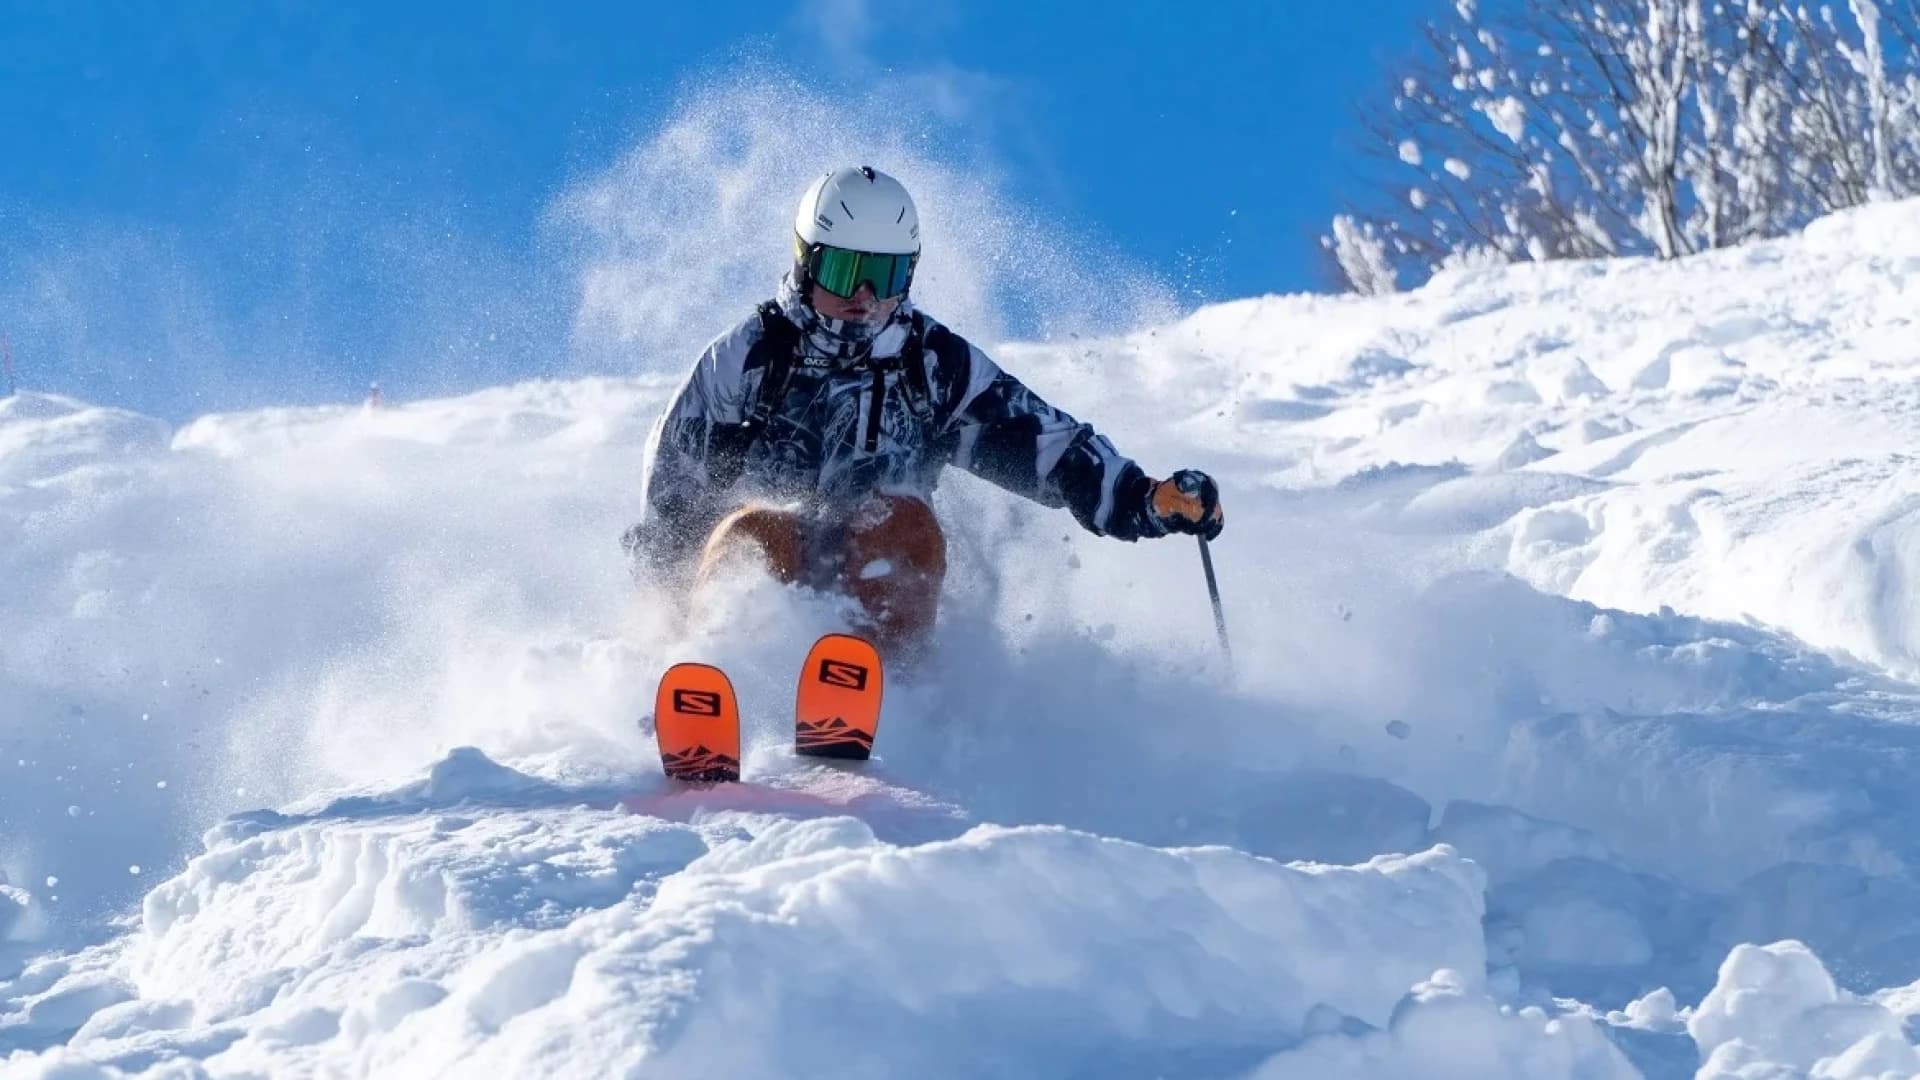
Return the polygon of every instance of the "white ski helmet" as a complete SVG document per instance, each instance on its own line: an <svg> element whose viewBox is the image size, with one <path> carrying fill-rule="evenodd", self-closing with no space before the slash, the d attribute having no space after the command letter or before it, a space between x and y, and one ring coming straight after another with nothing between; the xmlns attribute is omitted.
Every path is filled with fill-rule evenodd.
<svg viewBox="0 0 1920 1080"><path fill-rule="evenodd" d="M836 168L811 184L800 201L795 218L795 233L801 249L822 245L853 251L883 254L913 255L920 252L919 223L913 200L898 180L869 166Z"/></svg>

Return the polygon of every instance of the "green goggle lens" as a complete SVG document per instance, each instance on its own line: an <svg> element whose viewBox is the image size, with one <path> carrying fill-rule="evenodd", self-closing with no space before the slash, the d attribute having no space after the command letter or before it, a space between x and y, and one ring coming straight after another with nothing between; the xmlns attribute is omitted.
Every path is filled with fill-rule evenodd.
<svg viewBox="0 0 1920 1080"><path fill-rule="evenodd" d="M863 283L869 285L876 299L892 299L905 293L909 287L917 260L917 254L893 254L861 252L825 246L814 247L808 257L808 270L813 281L838 297L851 300Z"/></svg>

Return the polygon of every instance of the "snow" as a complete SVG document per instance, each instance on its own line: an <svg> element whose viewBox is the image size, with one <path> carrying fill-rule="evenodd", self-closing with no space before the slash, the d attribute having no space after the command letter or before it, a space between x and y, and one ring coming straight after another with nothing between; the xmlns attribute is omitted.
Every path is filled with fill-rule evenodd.
<svg viewBox="0 0 1920 1080"><path fill-rule="evenodd" d="M1550 1019L1540 1007L1501 1007L1485 996L1473 994L1461 973L1445 969L1414 987L1386 1029L1355 1038L1329 1033L1274 1057L1252 1075L1258 1080L1308 1076L1423 1076L1438 1080L1559 1076L1596 1080L1635 1078L1639 1075L1623 1054L1610 1043L1593 1022L1577 1015Z"/></svg>
<svg viewBox="0 0 1920 1080"><path fill-rule="evenodd" d="M181 876L146 899L142 929L154 946L128 958L139 999L97 1012L80 1034L126 1052L155 1050L144 1020L161 1001L212 1028L246 1015L248 1032L209 1062L218 1069L307 1068L313 1044L352 1040L354 1071L433 1074L486 1064L542 1072L557 1058L575 1075L611 1075L642 1067L671 1075L881 1074L968 1057L985 1067L1015 1049L1050 1044L1049 1059L1020 1054L1033 1068L1145 1053L1228 1054L1297 1033L1315 1007L1383 1024L1427 956L1479 965L1479 882L1470 865L1444 849L1347 868L1285 865L1224 849L1166 851L1057 828L974 828L953 839L904 847L883 843L857 819L772 820L721 812L690 826L574 808L487 820L427 812L347 824L320 818L215 839ZM1152 958L1115 952L1110 941L1184 939ZM851 1011L867 1035L858 1044L816 1037ZM400 1000L366 999L367 986L395 986ZM270 1004L255 996L260 984L276 986Z"/></svg>
<svg viewBox="0 0 1920 1080"><path fill-rule="evenodd" d="M688 626L627 577L615 540L633 515L640 446L678 371L503 386L448 400L265 409L165 423L38 392L0 400L0 766L0 1075L638 1075L1867 1076L1920 1071L1907 1020L1920 1013L1919 631L1908 610L1917 543L1920 204L1882 203L1817 223L1803 235L1687 260L1458 268L1407 295L1244 299L1110 336L985 344L1040 392L1091 420L1155 473L1197 464L1221 477L1233 525L1214 547L1237 662L1221 659L1191 542L1111 543L963 476L938 493L953 564L934 661L890 684L877 758L863 767L803 764L788 750L793 668L817 633L844 627L845 605L748 575L722 582ZM682 658L725 665L744 701L746 785L708 793L665 783L643 724L658 673Z"/></svg>
<svg viewBox="0 0 1920 1080"><path fill-rule="evenodd" d="M1910 1076L1920 1071L1920 1053L1906 1041L1899 1020L1882 1005L1858 1000L1838 990L1818 958L1798 942L1783 942L1766 946L1742 945L1735 948L1720 969L1718 981L1688 1021L1688 1030L1706 1057L1698 1075L1704 1080L1760 1075L1790 1070L1788 1074L1845 1080L1893 1075Z"/></svg>
<svg viewBox="0 0 1920 1080"><path fill-rule="evenodd" d="M1333 222L1331 248L1342 275L1355 291L1368 295L1378 295L1395 291L1397 287L1390 261L1387 257L1385 243L1371 228L1346 215L1338 215Z"/></svg>
<svg viewBox="0 0 1920 1080"><path fill-rule="evenodd" d="M1525 134L1526 112L1524 103L1510 95L1496 99L1480 99L1475 102L1476 110L1484 114L1495 130L1513 144L1520 145Z"/></svg>

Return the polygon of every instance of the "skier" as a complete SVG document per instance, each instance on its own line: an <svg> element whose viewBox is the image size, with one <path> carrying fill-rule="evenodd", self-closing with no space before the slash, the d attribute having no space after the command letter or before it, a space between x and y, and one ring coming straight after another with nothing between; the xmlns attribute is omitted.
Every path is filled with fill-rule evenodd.
<svg viewBox="0 0 1920 1080"><path fill-rule="evenodd" d="M908 295L922 245L915 206L904 187L892 177L864 166L834 170L810 184L795 213L794 264L771 301L709 345L652 433L646 456L643 519L622 537L629 554L661 579L697 589L737 553L759 558L777 580L839 590L859 601L882 648L910 650L922 642L935 617L946 568L945 534L928 501L944 466L954 465L1046 506L1064 506L1091 532L1130 541L1179 533L1215 538L1225 524L1217 486L1203 471L1187 469L1153 480L1094 429L1043 401L979 350L916 307Z"/></svg>

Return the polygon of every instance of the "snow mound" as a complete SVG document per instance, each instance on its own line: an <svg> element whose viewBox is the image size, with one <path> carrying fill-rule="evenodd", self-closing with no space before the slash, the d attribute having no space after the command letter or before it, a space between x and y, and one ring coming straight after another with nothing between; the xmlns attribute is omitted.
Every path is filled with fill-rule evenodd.
<svg viewBox="0 0 1920 1080"><path fill-rule="evenodd" d="M1470 989L1469 980L1456 971L1443 970L1413 988L1396 1011L1387 1029L1355 1038L1332 1032L1318 1035L1302 1046L1275 1056L1252 1075L1258 1080L1311 1076L1419 1076L1440 1080L1563 1077L1573 1080L1637 1079L1641 1074L1591 1020L1577 1016L1551 1018L1541 1008L1503 1006Z"/></svg>
<svg viewBox="0 0 1920 1080"><path fill-rule="evenodd" d="M1883 1006L1840 992L1819 959L1800 942L1787 941L1765 946L1743 945L1734 949L1721 967L1717 983L1686 1024L1705 1060L1697 1075L1702 1080L1715 1080L1769 1076L1806 1076L1829 1080L1860 1080L1920 1073L1920 1052L1908 1043L1899 1020Z"/></svg>
<svg viewBox="0 0 1920 1080"><path fill-rule="evenodd" d="M38 1002L91 994L96 1009L72 1038L97 1064L136 1071L178 1053L201 1054L212 1072L306 1073L326 1061L355 1073L427 1074L504 1066L518 1075L611 1075L638 1068L662 1075L897 1075L901 1069L1065 1072L1097 1064L1209 1072L1252 1063L1313 1033L1387 1026L1407 989L1438 968L1484 971L1480 873L1445 847L1349 867L1278 863L1222 848L1158 849L1054 827L976 827L951 840L896 847L855 817L793 818L722 810L685 824L587 809L409 811L397 793L383 815L279 822L240 818L215 831L183 873L147 894L138 931L115 944L112 963L47 985ZM862 1017L861 1040L818 1039L850 1014Z"/></svg>

